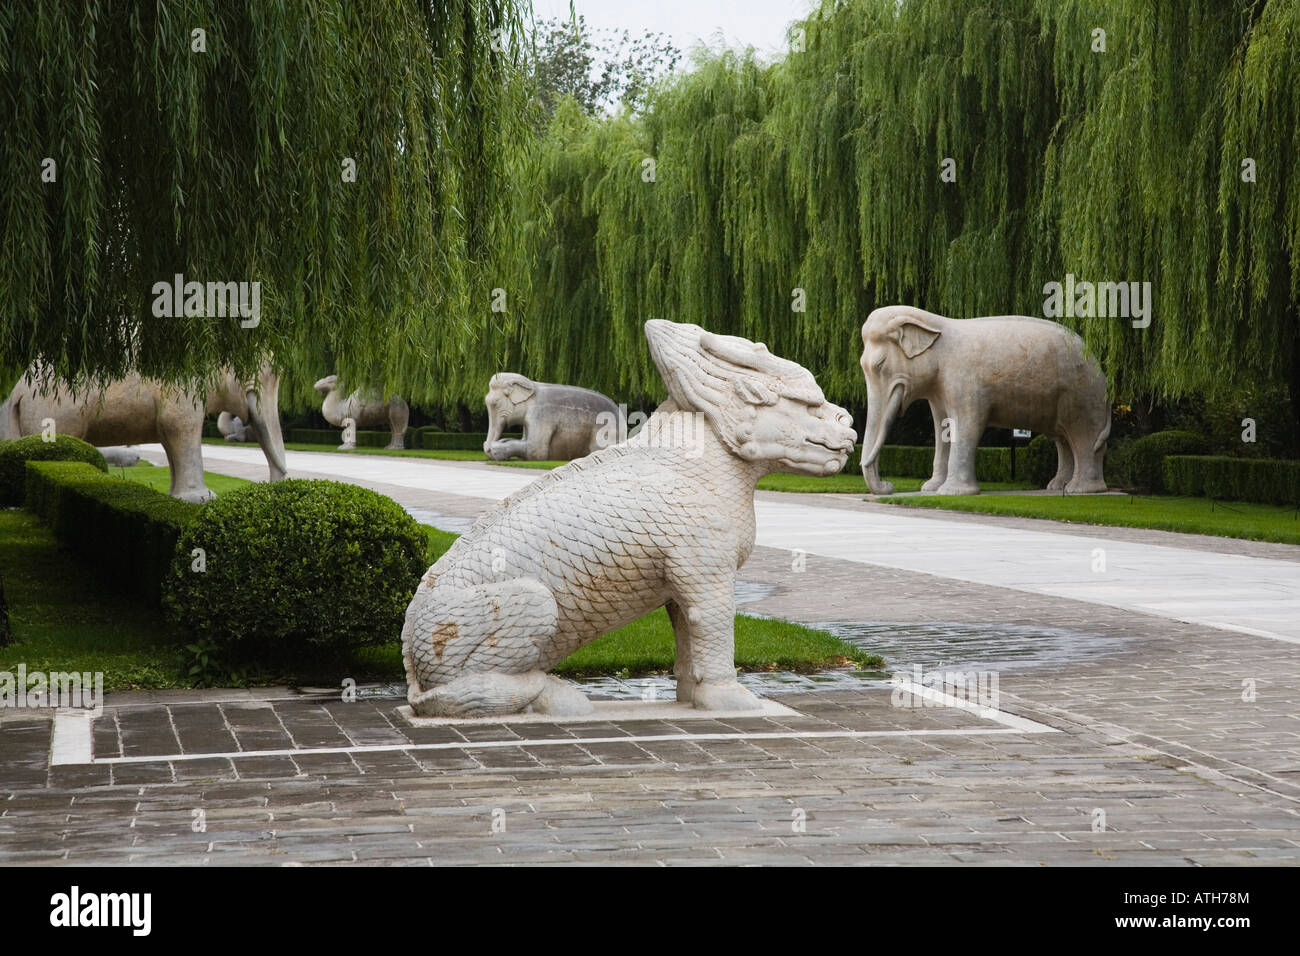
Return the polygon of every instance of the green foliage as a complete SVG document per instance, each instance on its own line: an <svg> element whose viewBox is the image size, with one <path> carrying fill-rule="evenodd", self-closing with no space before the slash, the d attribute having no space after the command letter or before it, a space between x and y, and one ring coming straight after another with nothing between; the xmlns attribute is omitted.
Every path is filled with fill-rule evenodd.
<svg viewBox="0 0 1300 956"><path fill-rule="evenodd" d="M22 505L26 480L26 461L74 461L87 463L102 472L107 472L107 465L103 456L98 449L79 439L68 436L59 435L47 442L39 434L0 443L0 508Z"/></svg>
<svg viewBox="0 0 1300 956"><path fill-rule="evenodd" d="M1166 492L1164 462L1165 456L1178 455L1202 455L1209 450L1205 437L1188 431L1170 430L1155 433L1136 440L1129 449L1127 461L1127 479L1135 489L1153 493L1162 493Z"/></svg>
<svg viewBox="0 0 1300 956"><path fill-rule="evenodd" d="M1223 456L1194 456L1170 455L1163 459L1164 482L1169 492L1176 495L1201 496L1213 499L1300 506L1300 461L1234 458Z"/></svg>
<svg viewBox="0 0 1300 956"><path fill-rule="evenodd" d="M164 604L170 615L197 643L214 642L242 661L281 659L304 653L344 650L397 639L406 609L424 568L428 541L420 526L394 501L367 489L331 481L288 480L254 485L228 493L209 503L178 543L174 563L164 579ZM194 548L206 555L206 569L195 571L189 558Z"/></svg>
<svg viewBox="0 0 1300 956"><path fill-rule="evenodd" d="M26 367L39 360L60 379L118 378L129 368L174 381L204 378L226 364L249 376L268 350L286 365L400 393L414 401L438 399L474 346L474 324L489 322L489 290L510 272L519 234L513 220L532 139L521 54L527 43L519 0L354 3L335 0L212 2L206 0L47 0L0 5L6 134L0 137L0 166L9 172L0 200L0 364ZM255 329L225 319L153 317L153 285L178 273L193 281L260 281L262 320ZM312 384L291 377L282 391L287 408ZM55 159L57 179L41 181L44 157ZM194 27L206 30L206 51L193 50ZM344 158L355 159L355 183L344 180Z"/></svg>
<svg viewBox="0 0 1300 956"><path fill-rule="evenodd" d="M342 442L342 429L317 429L291 428L284 431L285 442L328 445L336 447ZM385 448L392 439L391 430L378 429L376 430L357 430L356 435L356 443L358 447ZM409 426L403 436L406 447L417 447L412 443L416 440L417 431Z"/></svg>
<svg viewBox="0 0 1300 956"><path fill-rule="evenodd" d="M12 632L9 618L8 605L5 597L3 575L3 570L0 568L0 646L5 646L12 642Z"/></svg>
<svg viewBox="0 0 1300 956"><path fill-rule="evenodd" d="M427 450L454 450L482 452L483 445L487 437L486 433L422 432L419 436L420 448Z"/></svg>
<svg viewBox="0 0 1300 956"><path fill-rule="evenodd" d="M952 315L1042 314L1044 284L1072 273L1083 280L1151 281L1155 299L1151 327L1139 330L1123 319L1066 319L1101 361L1116 397L1168 400L1201 394L1286 395L1300 411L1300 185L1290 159L1300 152L1300 4L1291 0L1226 4L1218 0L907 0L823 0L803 22L806 48L770 65L732 51L702 55L692 72L653 92L642 115L597 120L561 106L543 137L535 182L545 208L527 224L531 289L518 316L503 317L465 367L465 400L476 398L490 372L509 367L543 380L579 383L627 401L663 394L641 337L644 319L658 315L752 338L812 369L830 399L860 410L866 394L856 362L858 328L871 308L897 300ZM1241 181L1244 157L1257 161L1257 182ZM1106 51L1091 49L1096 27L1106 29ZM955 161L956 182L941 180L941 163ZM806 312L792 311L794 289L806 293ZM646 159L655 160L655 181L644 180Z"/></svg>
<svg viewBox="0 0 1300 956"><path fill-rule="evenodd" d="M1055 441L1042 433L1034 436L1020 453L1022 457L1023 476L1036 487L1045 487L1055 475L1058 467L1058 455Z"/></svg>
<svg viewBox="0 0 1300 956"><path fill-rule="evenodd" d="M158 603L163 573L170 567L181 531L198 517L204 506L182 502L139 483L111 477L82 462L32 462L28 464L24 507L47 523L62 546L86 562L105 582Z"/></svg>
<svg viewBox="0 0 1300 956"><path fill-rule="evenodd" d="M528 70L544 115L550 117L563 97L572 98L586 113L594 115L617 102L625 109L634 109L639 106L658 77L671 71L680 58L680 52L664 34L646 30L634 37L627 31L588 28L585 17L580 15L575 19L545 19L537 22Z"/></svg>

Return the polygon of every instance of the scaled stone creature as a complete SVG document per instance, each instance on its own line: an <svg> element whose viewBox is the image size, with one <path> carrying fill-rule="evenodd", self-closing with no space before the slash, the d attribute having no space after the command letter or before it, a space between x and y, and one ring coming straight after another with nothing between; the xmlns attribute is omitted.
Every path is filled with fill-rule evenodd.
<svg viewBox="0 0 1300 956"><path fill-rule="evenodd" d="M855 440L849 414L826 400L810 372L745 339L709 333L697 326L652 319L645 327L649 348L669 396L634 437L552 470L481 517L424 576L408 608L402 639L409 700L416 715L479 716L524 711L565 714L588 713L592 705L576 687L546 673L579 647L664 605L676 634L677 699L703 709L746 709L758 706L757 698L737 681L734 659L734 578L755 544L754 488L760 477L775 471L828 476L841 470Z"/></svg>
<svg viewBox="0 0 1300 956"><path fill-rule="evenodd" d="M550 460L571 460L587 455L600 448L602 435L617 434L619 409L612 400L598 392L574 386L535 382L517 373L503 372L492 376L485 399L489 420L484 453L495 460L518 458L537 461ZM504 429L522 427L521 439L500 439Z"/></svg>
<svg viewBox="0 0 1300 956"><path fill-rule="evenodd" d="M1081 338L1057 323L1025 316L1001 316L956 320L900 304L874 310L862 327L863 350L860 361L868 391L868 415L863 437L862 471L869 490L876 494L892 494L893 486L878 475L878 458L890 426L916 399L929 401L936 430L933 473L922 490L947 495L979 494L975 468L978 443L986 427L1022 428L1045 434L1056 442L1059 469L1047 489L1079 493L1104 492L1103 461L1111 425L1106 380L1096 362L1086 355Z"/></svg>
<svg viewBox="0 0 1300 956"><path fill-rule="evenodd" d="M364 428L388 424L391 429L391 439L386 449L404 449L405 434L409 419L409 405L399 396L393 395L386 401L379 397L355 391L344 398L338 390L338 375L329 375L316 382L313 388L325 395L321 414L330 424L346 430L340 450L356 449L355 431L358 426ZM352 419L352 427L347 426L347 419Z"/></svg>

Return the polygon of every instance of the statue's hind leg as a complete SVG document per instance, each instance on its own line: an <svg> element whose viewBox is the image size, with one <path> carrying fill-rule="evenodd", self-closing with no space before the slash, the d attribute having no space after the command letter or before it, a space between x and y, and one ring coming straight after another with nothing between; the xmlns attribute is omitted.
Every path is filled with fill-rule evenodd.
<svg viewBox="0 0 1300 956"><path fill-rule="evenodd" d="M402 637L410 703L415 713L422 716L484 716L516 713L529 709L549 713L590 713L591 704L579 690L541 670L541 648L551 645L557 627L557 607L552 593L534 579L519 579L461 588L419 586L408 610Z"/></svg>

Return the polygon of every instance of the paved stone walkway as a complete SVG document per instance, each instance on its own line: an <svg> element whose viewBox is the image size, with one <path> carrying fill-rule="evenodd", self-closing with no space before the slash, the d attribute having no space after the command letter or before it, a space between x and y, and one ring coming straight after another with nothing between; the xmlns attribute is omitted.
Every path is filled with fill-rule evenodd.
<svg viewBox="0 0 1300 956"><path fill-rule="evenodd" d="M396 712L400 699L341 700L286 691L115 695L87 741L91 762L50 765L51 716L26 713L0 723L0 862L161 863L838 863L1104 865L1232 865L1300 862L1300 662L1284 617L1254 606L1273 637L1178 620L1168 609L1141 610L1025 587L1005 587L957 576L948 564L938 573L810 552L800 573L784 547L759 547L741 574L768 594L745 609L803 621L966 622L997 630L1007 624L1054 626L1087 635L1087 656L1069 666L1028 663L999 672L1000 710L1043 726L1029 731L953 708L895 707L888 686L780 696L800 717L412 728ZM360 480L415 508L468 518L489 500L371 479ZM1238 564L1223 551L1170 547L1161 533L1126 531L1120 543L1221 561L1230 581ZM822 523L875 520L885 506L828 500L812 507ZM896 519L926 525L916 535L948 534L957 525L1006 531L1001 524L908 515ZM1295 567L1291 552L1246 547L1238 560ZM1034 559L993 549L984 560L1027 567ZM1052 533L1088 541L1109 531L1058 526ZM1300 568L1280 583L1276 601L1294 601ZM234 472L242 465L210 460L208 468Z"/></svg>

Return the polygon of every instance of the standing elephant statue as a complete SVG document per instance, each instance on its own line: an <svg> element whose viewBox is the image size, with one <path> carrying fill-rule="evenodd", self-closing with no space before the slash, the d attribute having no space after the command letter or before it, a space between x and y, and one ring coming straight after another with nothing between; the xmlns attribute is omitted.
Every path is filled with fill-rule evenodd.
<svg viewBox="0 0 1300 956"><path fill-rule="evenodd" d="M489 421L484 451L493 460L506 460L516 457L531 461L554 460L572 460L589 454L601 447L601 432L607 429L616 434L619 410L614 402L601 393L574 386L533 382L521 374L501 372L491 378L485 402ZM500 439L506 427L522 427L521 439Z"/></svg>
<svg viewBox="0 0 1300 956"><path fill-rule="evenodd" d="M264 364L255 383L243 383L232 373L223 373L206 395L196 390L172 388L135 374L74 397L64 383L56 383L44 393L35 383L38 377L29 373L15 387L7 403L6 433L15 438L42 432L44 419L52 419L56 433L80 438L97 447L161 442L170 466L170 496L197 503L214 497L203 481L202 426L206 414L224 412L248 422L267 459L271 481L286 477L285 454L278 413L279 376L269 364Z"/></svg>
<svg viewBox="0 0 1300 956"><path fill-rule="evenodd" d="M405 447L405 434L409 418L409 406L401 397L393 395L385 402L382 398L354 391L344 399L339 392L337 375L329 375L316 382L313 389L325 395L321 414L332 425L345 430L339 450L353 450L356 446L356 429L387 424L391 427L391 439L386 449L401 449Z"/></svg>
<svg viewBox="0 0 1300 956"><path fill-rule="evenodd" d="M891 424L916 400L928 400L935 425L934 471L922 490L947 495L979 494L975 471L977 445L986 427L1022 428L1040 432L1055 440L1059 469L1047 488L1072 493L1104 493L1103 461L1111 425L1106 380L1097 364L1086 355L1081 338L1057 323L1024 316L1001 316L956 320L899 304L874 310L862 327L863 350L860 363L867 384L869 409L863 437L862 474L872 494L891 494L894 486L879 477L878 458Z"/></svg>

